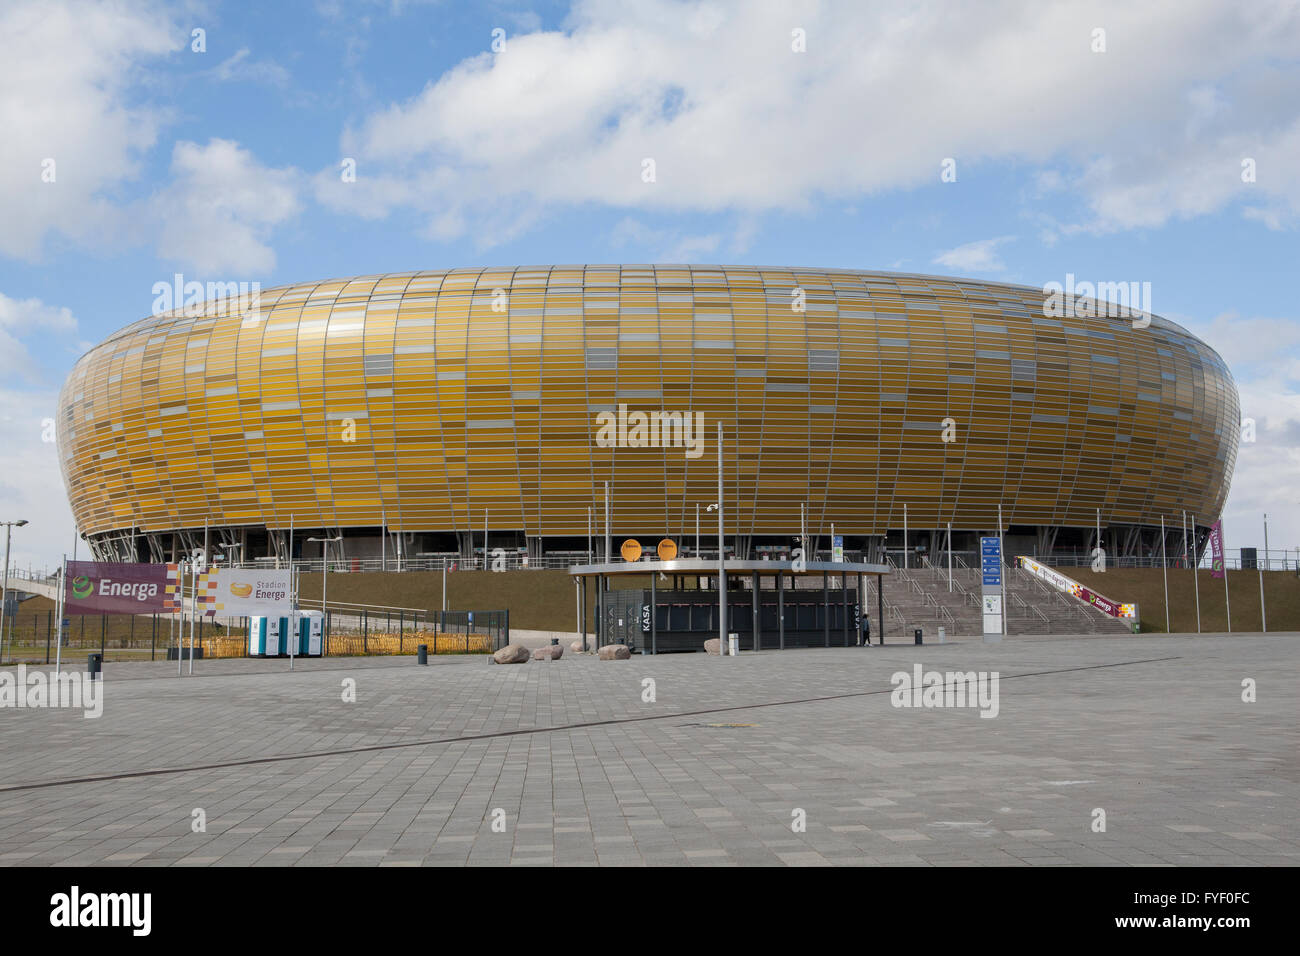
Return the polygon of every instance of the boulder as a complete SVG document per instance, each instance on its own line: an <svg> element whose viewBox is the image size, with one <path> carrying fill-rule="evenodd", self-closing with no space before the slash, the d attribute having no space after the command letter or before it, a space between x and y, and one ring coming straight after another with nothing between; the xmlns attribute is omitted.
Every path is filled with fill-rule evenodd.
<svg viewBox="0 0 1300 956"><path fill-rule="evenodd" d="M493 653L493 658L497 664L504 664L523 663L528 661L531 656L529 649L522 645L513 643Z"/></svg>
<svg viewBox="0 0 1300 956"><path fill-rule="evenodd" d="M532 660L557 660L561 658L564 649L558 645L549 645L535 649L532 653Z"/></svg>
<svg viewBox="0 0 1300 956"><path fill-rule="evenodd" d="M606 645L601 647L598 655L600 660L625 660L630 659L631 654L629 649L626 645L620 644L614 644L612 645Z"/></svg>
<svg viewBox="0 0 1300 956"><path fill-rule="evenodd" d="M714 637L713 639L709 639L704 642L704 647L706 654L713 655L719 655L720 639Z"/></svg>
<svg viewBox="0 0 1300 956"><path fill-rule="evenodd" d="M574 640L569 647L570 651L574 653L583 653L583 644L581 640Z"/></svg>

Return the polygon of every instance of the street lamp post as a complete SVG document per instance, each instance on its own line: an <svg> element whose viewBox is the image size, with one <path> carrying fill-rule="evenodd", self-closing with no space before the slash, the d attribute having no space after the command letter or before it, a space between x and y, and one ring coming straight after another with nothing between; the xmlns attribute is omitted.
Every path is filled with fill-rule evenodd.
<svg viewBox="0 0 1300 956"><path fill-rule="evenodd" d="M717 474L718 496L717 507L718 519L719 563L719 598L720 618L719 625L720 631L719 654L720 658L727 653L728 634L727 629L727 582L725 566L725 548L723 511L724 493L723 448L724 435L723 424L719 422L717 428L717 451L718 467Z"/></svg>
<svg viewBox="0 0 1300 956"><path fill-rule="evenodd" d="M328 544L342 540L342 535L325 538L308 537L307 541L322 543L322 645L325 641L327 636L328 615L326 601L328 550ZM293 667L293 643L291 643L291 670Z"/></svg>
<svg viewBox="0 0 1300 956"><path fill-rule="evenodd" d="M15 521L1 522L6 528L6 540L4 566L4 577L3 582L0 586L0 662L3 662L3 652L7 621L7 589L10 555L10 539L12 528L25 526L28 522L25 518ZM12 641L9 649L12 656Z"/></svg>

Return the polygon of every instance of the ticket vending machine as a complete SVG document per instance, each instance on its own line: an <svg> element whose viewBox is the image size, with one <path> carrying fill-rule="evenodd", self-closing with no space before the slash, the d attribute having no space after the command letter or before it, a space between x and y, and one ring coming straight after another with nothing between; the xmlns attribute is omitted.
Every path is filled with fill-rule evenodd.
<svg viewBox="0 0 1300 956"><path fill-rule="evenodd" d="M323 613L315 611L302 611L298 620L298 641L297 654L301 656L323 656Z"/></svg>

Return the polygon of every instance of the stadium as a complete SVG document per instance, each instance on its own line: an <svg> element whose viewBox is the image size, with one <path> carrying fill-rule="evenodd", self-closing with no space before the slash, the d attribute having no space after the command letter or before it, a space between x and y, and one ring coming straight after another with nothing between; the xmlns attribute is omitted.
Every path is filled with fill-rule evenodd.
<svg viewBox="0 0 1300 956"><path fill-rule="evenodd" d="M159 313L122 329L80 358L61 390L57 422L61 467L78 528L99 560L163 562L210 542L240 562L321 557L319 538L335 538L330 559L364 561L474 554L485 544L531 559L587 553L588 535L677 540L687 556L695 550L697 515L718 499L717 425L721 426L727 552L741 559L788 551L803 519L819 551L829 551L832 529L862 561L947 547L970 551L981 533L1005 533L1008 551L1050 558L1103 544L1113 556L1159 553L1162 515L1170 554L1184 551L1183 517L1200 540L1223 509L1237 450L1240 420L1237 389L1219 354L1178 325L1153 314L1108 316L1106 305L1055 310L1045 289L963 279L847 270L736 266L591 265L449 270L302 283ZM705 549L716 553L716 518L704 521ZM613 506L604 528L606 482Z"/></svg>

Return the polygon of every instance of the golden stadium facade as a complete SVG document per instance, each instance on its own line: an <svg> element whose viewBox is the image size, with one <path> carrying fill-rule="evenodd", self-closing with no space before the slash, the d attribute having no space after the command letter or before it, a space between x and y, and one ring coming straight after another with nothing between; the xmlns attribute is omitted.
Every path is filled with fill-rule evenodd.
<svg viewBox="0 0 1300 956"><path fill-rule="evenodd" d="M843 534L848 548L878 555L877 546L930 541L951 522L957 546L996 528L999 503L1016 550L1086 547L1099 517L1112 552L1150 553L1162 514L1175 533L1187 511L1202 531L1222 511L1237 450L1240 402L1230 373L1215 351L1169 320L1046 315L1043 289L964 279L830 269L624 265L470 269L338 279L263 290L256 304L236 297L151 316L115 334L80 358L60 393L58 439L64 478L79 529L102 559L157 560L184 553L208 532L247 561L276 553L293 537L343 535L343 555L470 553L486 522L497 545L534 554L585 549L589 508L600 522L605 481L611 485L614 537L673 538L692 549L696 507L716 501L716 425L723 424L726 529L742 557L766 545L788 548L805 503L809 534ZM703 421L703 453L689 454L672 429L683 420ZM670 416L653 445L635 431L636 413ZM611 416L632 426L596 441Z"/></svg>

